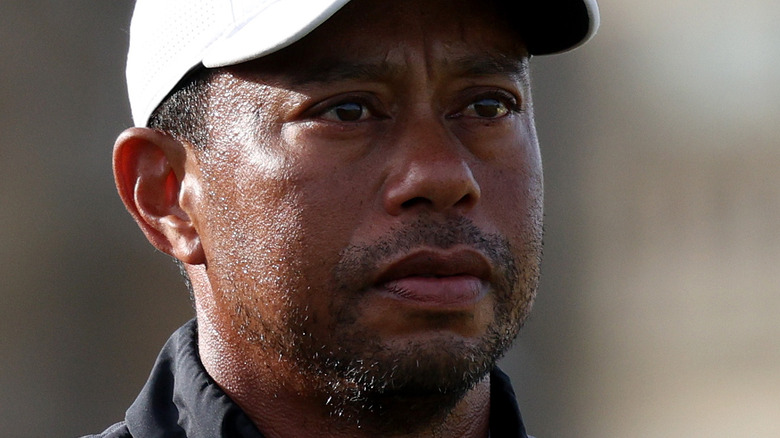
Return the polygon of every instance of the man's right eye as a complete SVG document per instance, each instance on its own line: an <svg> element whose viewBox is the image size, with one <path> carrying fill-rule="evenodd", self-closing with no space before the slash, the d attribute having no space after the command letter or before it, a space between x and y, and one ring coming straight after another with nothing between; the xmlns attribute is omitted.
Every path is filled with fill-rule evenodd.
<svg viewBox="0 0 780 438"><path fill-rule="evenodd" d="M357 102L345 102L334 106L323 112L320 116L323 119L336 122L357 122L365 120L371 117L371 114L368 108L364 104Z"/></svg>

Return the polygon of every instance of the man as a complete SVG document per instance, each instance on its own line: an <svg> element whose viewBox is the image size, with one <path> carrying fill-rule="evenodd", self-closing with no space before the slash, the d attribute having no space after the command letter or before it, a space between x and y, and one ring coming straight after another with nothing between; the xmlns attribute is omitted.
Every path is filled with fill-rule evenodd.
<svg viewBox="0 0 780 438"><path fill-rule="evenodd" d="M122 421L100 436L277 437L526 437L509 381L494 365L514 340L532 305L538 281L542 232L542 174L528 76L529 56L565 51L585 42L595 31L599 20L595 1L362 0L178 1L147 0L137 3L132 26L127 78L135 127L124 131L114 146L114 169L119 195L151 243L180 262L191 286L197 318L178 331L165 346L145 388Z"/></svg>

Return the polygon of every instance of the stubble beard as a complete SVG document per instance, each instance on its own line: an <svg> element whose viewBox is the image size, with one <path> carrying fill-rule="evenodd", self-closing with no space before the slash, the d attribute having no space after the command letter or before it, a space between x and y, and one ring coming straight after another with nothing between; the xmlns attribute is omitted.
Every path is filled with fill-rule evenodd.
<svg viewBox="0 0 780 438"><path fill-rule="evenodd" d="M459 218L437 223L423 218L391 233L386 238L368 245L346 247L340 254L340 260L333 272L334 285L321 293L337 293L350 299L333 302L330 314L335 316L330 338L326 341L313 337L306 306L286 299L283 326L270 326L253 308L255 303L238 300L235 304L236 329L248 343L258 344L295 364L298 373L322 399L329 414L343 424L371 428L378 431L411 432L436 419L445 417L463 396L487 375L512 344L531 309L538 285L542 246L541 220L536 222L523 238L521 247L515 248L501 235L483 233L467 219ZM447 333L422 341L410 341L401 346L389 345L377 336L357 326L356 304L366 285L367 273L372 273L383 260L420 246L446 249L456 245L467 245L485 253L498 274L490 292L494 295L493 320L482 337L467 340Z"/></svg>

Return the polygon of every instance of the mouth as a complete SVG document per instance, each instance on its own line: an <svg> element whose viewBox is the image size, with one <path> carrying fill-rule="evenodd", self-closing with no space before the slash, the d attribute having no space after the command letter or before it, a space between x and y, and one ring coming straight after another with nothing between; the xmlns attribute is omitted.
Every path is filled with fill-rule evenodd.
<svg viewBox="0 0 780 438"><path fill-rule="evenodd" d="M388 297L418 307L446 310L459 310L473 306L487 294L491 272L491 265L483 254L470 248L439 250L427 249L416 251L388 264L381 272L374 284L374 289Z"/></svg>

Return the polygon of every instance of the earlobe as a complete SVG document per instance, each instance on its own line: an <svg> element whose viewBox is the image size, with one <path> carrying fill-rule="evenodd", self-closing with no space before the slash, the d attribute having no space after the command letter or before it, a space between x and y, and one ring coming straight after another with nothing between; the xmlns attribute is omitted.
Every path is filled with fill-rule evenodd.
<svg viewBox="0 0 780 438"><path fill-rule="evenodd" d="M118 192L126 207L148 239L156 248L188 264L201 264L205 262L199 234L193 223L191 216L194 212L185 211L180 202L189 195L185 191L189 189L183 181L193 181L188 177L186 164L188 153L184 145L172 137L159 131L147 128L130 128L123 132L116 141L114 148L113 163L115 180Z"/></svg>

